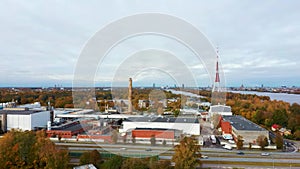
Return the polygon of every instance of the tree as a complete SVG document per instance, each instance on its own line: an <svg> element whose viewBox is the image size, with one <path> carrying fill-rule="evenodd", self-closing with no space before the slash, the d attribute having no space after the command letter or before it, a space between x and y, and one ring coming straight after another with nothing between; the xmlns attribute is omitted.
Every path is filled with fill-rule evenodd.
<svg viewBox="0 0 300 169"><path fill-rule="evenodd" d="M264 150L265 147L268 146L268 140L266 136L262 135L258 136L258 137L256 141L257 143L261 148L261 150Z"/></svg>
<svg viewBox="0 0 300 169"><path fill-rule="evenodd" d="M156 142L156 140L155 135L152 135L150 139L151 146L155 146Z"/></svg>
<svg viewBox="0 0 300 169"><path fill-rule="evenodd" d="M123 158L121 156L117 155L114 156L108 160L103 163L100 168L107 169L120 169L122 166Z"/></svg>
<svg viewBox="0 0 300 169"><path fill-rule="evenodd" d="M283 139L282 135L278 132L276 132L275 142L276 144L277 149L283 149Z"/></svg>
<svg viewBox="0 0 300 169"><path fill-rule="evenodd" d="M172 169L171 162L170 160L163 160L159 161L154 161L154 162L149 164L149 169Z"/></svg>
<svg viewBox="0 0 300 169"><path fill-rule="evenodd" d="M166 145L166 140L163 140L162 145L166 146L164 145Z"/></svg>
<svg viewBox="0 0 300 169"><path fill-rule="evenodd" d="M98 168L100 168L101 163L102 161L100 153L96 150L91 150L93 151L85 152L80 156L80 165L91 164L92 164Z"/></svg>
<svg viewBox="0 0 300 169"><path fill-rule="evenodd" d="M297 140L300 140L300 130L296 130L293 135L295 136L293 137Z"/></svg>
<svg viewBox="0 0 300 169"><path fill-rule="evenodd" d="M146 164L149 162L143 159L137 158L127 158L127 159L123 161L121 169L148 169L148 165Z"/></svg>
<svg viewBox="0 0 300 169"><path fill-rule="evenodd" d="M273 113L273 117L272 120L273 118L273 123L279 124L279 125L283 126L287 126L288 118L288 117L285 110L277 110Z"/></svg>
<svg viewBox="0 0 300 169"><path fill-rule="evenodd" d="M243 141L244 141L242 136L238 135L237 138L237 140L236 145L238 150L241 150L243 147Z"/></svg>
<svg viewBox="0 0 300 169"><path fill-rule="evenodd" d="M180 110L176 109L174 111L173 109L174 116L177 117L178 117L179 113L180 115Z"/></svg>
<svg viewBox="0 0 300 169"><path fill-rule="evenodd" d="M132 143L135 144L136 143L136 139L133 135L132 139Z"/></svg>
<svg viewBox="0 0 300 169"><path fill-rule="evenodd" d="M44 131L39 131L35 132L31 131L11 130L10 132L6 133L0 141L0 164L1 168L32 168L36 169L40 168L44 168L48 169L53 168L63 169L68 167L68 163L69 161L68 156L68 152L65 150L60 150L56 149L55 144L48 139Z"/></svg>
<svg viewBox="0 0 300 169"><path fill-rule="evenodd" d="M175 162L175 169L187 169L194 168L199 165L200 165L200 161L199 158L201 157L200 150L200 145L197 144L197 141L195 137L193 136L189 137L184 137L180 142L180 144L175 147L175 153L172 158L172 161Z"/></svg>
<svg viewBox="0 0 300 169"><path fill-rule="evenodd" d="M115 144L117 143L118 139L118 134L117 130L114 129L111 134L112 143Z"/></svg>

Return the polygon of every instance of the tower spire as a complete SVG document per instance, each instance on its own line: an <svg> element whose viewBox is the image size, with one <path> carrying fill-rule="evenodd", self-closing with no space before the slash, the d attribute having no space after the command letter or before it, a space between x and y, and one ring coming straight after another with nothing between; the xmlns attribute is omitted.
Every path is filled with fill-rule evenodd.
<svg viewBox="0 0 300 169"><path fill-rule="evenodd" d="M218 50L217 53L217 59L216 66L216 70L215 83L220 83L219 71L218 60Z"/></svg>
<svg viewBox="0 0 300 169"><path fill-rule="evenodd" d="M214 84L213 87L213 91L219 92L220 90L220 83L219 68L219 62L218 64L219 60L219 53L218 55L219 51L218 46L217 48L217 52L216 50L217 54L216 67L216 71Z"/></svg>

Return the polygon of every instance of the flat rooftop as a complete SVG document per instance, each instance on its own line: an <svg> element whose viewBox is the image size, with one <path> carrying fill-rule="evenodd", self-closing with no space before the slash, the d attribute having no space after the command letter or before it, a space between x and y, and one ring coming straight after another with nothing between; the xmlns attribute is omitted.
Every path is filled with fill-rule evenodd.
<svg viewBox="0 0 300 169"><path fill-rule="evenodd" d="M196 118L187 118L177 117L179 118L171 117L130 117L123 121L126 122L157 122L174 123L199 123L198 119Z"/></svg>
<svg viewBox="0 0 300 169"><path fill-rule="evenodd" d="M36 113L43 112L39 110L0 110L0 115L6 114L21 115L28 115Z"/></svg>
<svg viewBox="0 0 300 169"><path fill-rule="evenodd" d="M226 121L230 122L231 126L238 130L242 130L257 131L265 131L267 130L254 123L241 116L223 116L223 120Z"/></svg>

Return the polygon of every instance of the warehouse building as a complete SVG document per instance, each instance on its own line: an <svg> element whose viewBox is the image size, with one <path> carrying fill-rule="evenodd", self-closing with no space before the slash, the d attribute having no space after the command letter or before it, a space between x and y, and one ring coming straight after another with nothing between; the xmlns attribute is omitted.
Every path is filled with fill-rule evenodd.
<svg viewBox="0 0 300 169"><path fill-rule="evenodd" d="M269 131L268 131L265 129L252 122L241 116L223 116L221 122L222 130L227 133L229 132L227 131L231 131L234 138L237 138L238 135L242 136L245 144L251 143L256 144L256 139L259 138L257 137L261 135L265 136L269 141ZM230 126L225 124L229 124L228 123L228 121L231 125ZM224 123L223 126L222 123L223 123ZM227 129L225 128L228 127Z"/></svg>
<svg viewBox="0 0 300 169"><path fill-rule="evenodd" d="M38 128L46 128L47 126L47 122L50 121L50 111L38 110L30 110L27 108L5 108L2 110L0 110L0 122L1 130L5 132L10 130L13 129L30 130L34 130Z"/></svg>
<svg viewBox="0 0 300 169"><path fill-rule="evenodd" d="M191 135L200 135L200 124L197 118L185 118L179 117L181 118L165 117L160 117L154 116L156 117L130 117L123 121L123 128L119 130L121 131L119 132L128 132L139 128L150 129L161 129L176 130L181 131L182 134Z"/></svg>
<svg viewBox="0 0 300 169"><path fill-rule="evenodd" d="M215 114L219 114L223 116L232 116L231 106L230 108L230 106L222 105L218 104L220 105L216 105L210 106L209 112L209 116L211 117Z"/></svg>

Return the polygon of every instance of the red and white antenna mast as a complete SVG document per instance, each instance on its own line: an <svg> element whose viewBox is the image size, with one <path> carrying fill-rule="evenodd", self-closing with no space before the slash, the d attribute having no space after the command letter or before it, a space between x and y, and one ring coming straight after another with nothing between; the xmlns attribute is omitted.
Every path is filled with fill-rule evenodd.
<svg viewBox="0 0 300 169"><path fill-rule="evenodd" d="M218 61L219 63L219 59L218 52L219 54L218 48L217 46L217 55L216 66L216 70L215 79L213 87L213 93L214 91L219 92L220 90L220 81L219 70L219 66Z"/></svg>

